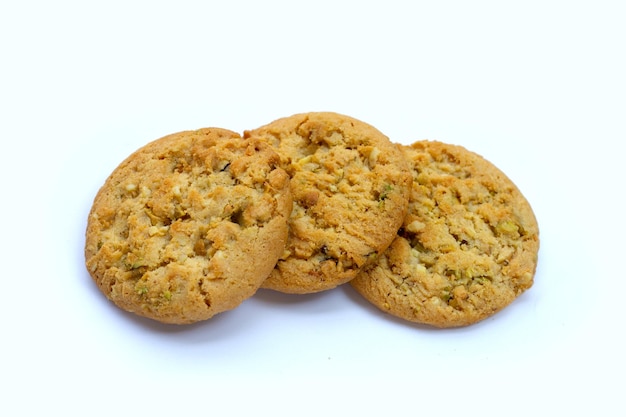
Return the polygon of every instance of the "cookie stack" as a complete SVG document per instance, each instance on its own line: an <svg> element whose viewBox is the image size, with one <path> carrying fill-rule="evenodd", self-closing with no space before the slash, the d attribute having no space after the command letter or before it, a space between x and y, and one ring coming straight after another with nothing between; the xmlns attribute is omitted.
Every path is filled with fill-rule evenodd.
<svg viewBox="0 0 626 417"><path fill-rule="evenodd" d="M324 112L293 115L240 134L217 127L176 133L150 143L133 153L114 170L97 194L88 218L85 249L86 267L102 292L121 309L165 323L185 324L201 321L236 307L262 287L293 294L320 292L347 283L379 309L410 321L441 327L465 326L481 320L501 310L532 285L539 247L538 228L532 209L517 187L497 168L478 155L458 146L424 140L409 146L398 145L369 124L344 115Z"/></svg>

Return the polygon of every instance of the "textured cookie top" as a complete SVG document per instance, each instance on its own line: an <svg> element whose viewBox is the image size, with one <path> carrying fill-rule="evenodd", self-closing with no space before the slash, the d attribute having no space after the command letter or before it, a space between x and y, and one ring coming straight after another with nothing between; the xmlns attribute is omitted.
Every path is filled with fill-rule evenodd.
<svg viewBox="0 0 626 417"><path fill-rule="evenodd" d="M351 282L354 288L382 310L408 320L440 327L464 326L479 321L502 309L533 284L539 246L538 226L530 205L512 182L497 168L481 157L461 147L423 140L403 149L413 168L413 184L408 213L397 237L382 257Z"/></svg>
<svg viewBox="0 0 626 417"><path fill-rule="evenodd" d="M408 165L398 147L390 142L388 138L370 125L349 117L333 113L306 113L280 119L258 129L244 133L245 137L262 138L276 148L281 158L281 165L290 175L294 206L290 220L290 233L286 251L263 287L290 293L309 293L330 289L353 278L367 262L386 249L393 239L407 210L411 179Z"/></svg>
<svg viewBox="0 0 626 417"><path fill-rule="evenodd" d="M138 150L117 167L97 194L88 218L85 252L87 268L103 293L121 308L159 321L171 323L189 323L205 319L236 306L254 293L269 274L283 251L287 235L287 221L292 208L288 174L278 167L279 158L275 151L265 143L240 137L237 133L216 127L174 134L155 141Z"/></svg>

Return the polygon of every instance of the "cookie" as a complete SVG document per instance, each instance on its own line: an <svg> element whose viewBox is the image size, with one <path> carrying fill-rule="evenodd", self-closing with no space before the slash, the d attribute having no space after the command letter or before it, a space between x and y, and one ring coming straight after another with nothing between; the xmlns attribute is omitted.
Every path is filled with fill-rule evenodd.
<svg viewBox="0 0 626 417"><path fill-rule="evenodd" d="M373 264L364 269L351 283L354 289L381 310L410 321L440 327L452 327L469 325L489 317L511 303L517 297L532 286L538 257L539 233L537 221L529 204L519 190L505 174L480 156L461 147L432 141L421 141L403 148L413 170L413 186L408 213L395 239L386 252Z"/></svg>
<svg viewBox="0 0 626 417"><path fill-rule="evenodd" d="M313 293L333 288L354 278L360 269L385 250L394 238L407 210L411 178L410 169L400 149L383 134L372 126L350 117L334 113L320 112L295 115L277 120L260 128L244 133L244 137L261 139L271 144L281 156L281 166L289 173L294 205L289 221L290 231L286 250L262 287L288 293Z"/></svg>
<svg viewBox="0 0 626 417"><path fill-rule="evenodd" d="M254 294L272 270L283 252L288 232L288 219L292 208L288 174L279 167L280 157L267 143L242 137L237 133L215 127L172 134L148 144L131 155L114 170L97 194L88 217L85 248L86 267L101 291L120 308L165 323L185 324L208 319L216 314L233 308Z"/></svg>

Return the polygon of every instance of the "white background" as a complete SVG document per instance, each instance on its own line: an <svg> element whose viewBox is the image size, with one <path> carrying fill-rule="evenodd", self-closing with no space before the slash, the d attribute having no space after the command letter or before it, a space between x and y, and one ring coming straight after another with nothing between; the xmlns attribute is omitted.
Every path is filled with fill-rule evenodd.
<svg viewBox="0 0 626 417"><path fill-rule="evenodd" d="M0 2L1 274L0 400L3 415L257 415L525 415L624 415L624 235L624 141L626 137L626 7L621 1L327 1L115 1L56 1ZM399 143L431 138L464 146L490 159L513 179L534 207L541 230L540 260L533 288L493 318L463 329L435 330L392 319L362 301L348 286L311 296L287 296L263 290L240 307L201 324L185 327L164 326L120 312L100 294L85 270L82 253L87 212L100 185L121 160L148 141L181 130L218 126L241 132L283 116L314 110L338 111L371 123Z"/></svg>

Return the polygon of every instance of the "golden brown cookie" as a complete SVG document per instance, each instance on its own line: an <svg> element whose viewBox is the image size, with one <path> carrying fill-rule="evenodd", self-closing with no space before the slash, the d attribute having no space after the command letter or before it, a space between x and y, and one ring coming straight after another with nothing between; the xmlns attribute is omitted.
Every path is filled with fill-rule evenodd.
<svg viewBox="0 0 626 417"><path fill-rule="evenodd" d="M264 142L241 138L238 133L216 128L175 133L148 144L131 155L114 170L97 194L88 218L85 251L87 269L103 293L122 309L162 322L181 324L205 320L216 314L233 308L255 293L274 266L284 249L288 231L287 221L292 208L288 174L278 166L280 161L275 151Z"/></svg>
<svg viewBox="0 0 626 417"><path fill-rule="evenodd" d="M289 293L312 293L333 288L354 278L360 269L388 247L401 224L407 209L411 178L409 167L400 149L374 127L353 118L335 113L322 112L299 114L277 120L260 128L244 133L244 137L259 138L272 144L281 156L281 165L290 175L294 206L289 223L290 233L286 250L263 287Z"/></svg>
<svg viewBox="0 0 626 417"><path fill-rule="evenodd" d="M515 185L500 170L478 155L458 146L428 141L421 141L402 148L413 169L413 186L408 213L396 239L377 262L367 267L351 284L362 295L381 310L410 321L441 327L449 327L469 325L488 317L502 309L533 284L539 246L538 226L530 205Z"/></svg>

